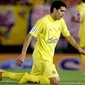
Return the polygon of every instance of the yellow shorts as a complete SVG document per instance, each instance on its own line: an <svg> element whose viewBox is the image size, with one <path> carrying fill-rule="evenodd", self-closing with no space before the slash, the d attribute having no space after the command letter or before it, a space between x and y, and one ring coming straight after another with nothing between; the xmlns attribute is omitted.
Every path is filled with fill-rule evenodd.
<svg viewBox="0 0 85 85"><path fill-rule="evenodd" d="M55 77L59 77L59 76L56 70L55 66L52 62L41 60L36 60L38 61L34 62L31 72L32 76L33 75L39 76L37 75L46 76L48 78Z"/></svg>

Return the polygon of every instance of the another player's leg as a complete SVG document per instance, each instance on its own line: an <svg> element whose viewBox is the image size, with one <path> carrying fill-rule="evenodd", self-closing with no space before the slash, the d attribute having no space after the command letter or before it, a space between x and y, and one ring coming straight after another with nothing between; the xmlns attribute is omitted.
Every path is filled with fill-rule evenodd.
<svg viewBox="0 0 85 85"><path fill-rule="evenodd" d="M19 81L22 77L24 74L25 73L16 73L5 71L7 70L0 69L0 79L4 78L8 78Z"/></svg>
<svg viewBox="0 0 85 85"><path fill-rule="evenodd" d="M80 53L81 63L81 70L83 71L85 71L85 55L81 54ZM80 43L81 49L82 47L85 51L85 41L83 36L80 36ZM84 72L84 73L85 73L85 72Z"/></svg>
<svg viewBox="0 0 85 85"><path fill-rule="evenodd" d="M79 55L81 56L81 67L82 71L85 71L85 55L81 55L83 54Z"/></svg>

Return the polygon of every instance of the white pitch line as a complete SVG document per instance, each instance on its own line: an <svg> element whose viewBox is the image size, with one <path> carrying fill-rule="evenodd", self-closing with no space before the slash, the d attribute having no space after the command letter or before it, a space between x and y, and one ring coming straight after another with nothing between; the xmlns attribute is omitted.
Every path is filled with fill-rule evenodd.
<svg viewBox="0 0 85 85"><path fill-rule="evenodd" d="M4 81L0 81L2 83L12 83L10 82L15 83L18 81L14 81L6 80L2 80Z"/></svg>

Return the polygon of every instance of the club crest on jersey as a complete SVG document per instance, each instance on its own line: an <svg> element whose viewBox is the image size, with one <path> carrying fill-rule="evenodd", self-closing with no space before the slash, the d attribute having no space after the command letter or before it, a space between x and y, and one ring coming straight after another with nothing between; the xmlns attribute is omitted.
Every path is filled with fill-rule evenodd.
<svg viewBox="0 0 85 85"><path fill-rule="evenodd" d="M35 28L32 28L31 32L37 33L35 32L39 31Z"/></svg>

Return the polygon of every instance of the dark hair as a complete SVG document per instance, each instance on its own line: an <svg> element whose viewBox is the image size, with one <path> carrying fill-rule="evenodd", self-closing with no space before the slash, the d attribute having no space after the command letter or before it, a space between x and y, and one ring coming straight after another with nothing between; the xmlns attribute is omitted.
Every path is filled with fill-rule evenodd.
<svg viewBox="0 0 85 85"><path fill-rule="evenodd" d="M82 2L85 2L85 0L82 0Z"/></svg>
<svg viewBox="0 0 85 85"><path fill-rule="evenodd" d="M65 3L61 1L55 1L51 4L50 11L52 13L54 8L58 9L62 6L66 8L67 7Z"/></svg>

